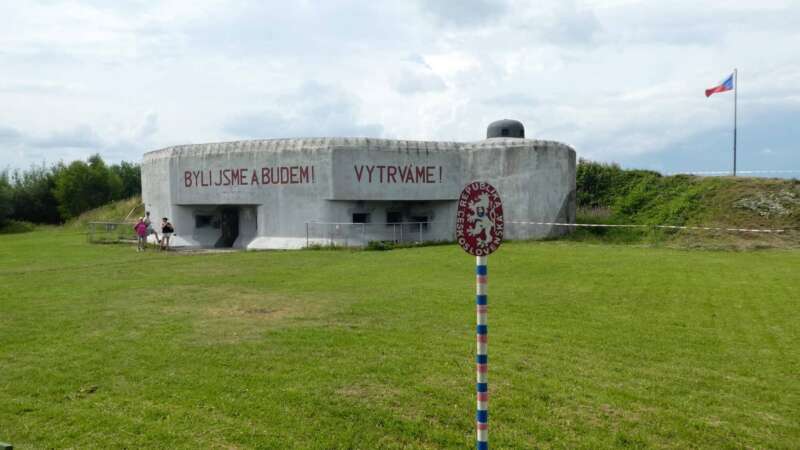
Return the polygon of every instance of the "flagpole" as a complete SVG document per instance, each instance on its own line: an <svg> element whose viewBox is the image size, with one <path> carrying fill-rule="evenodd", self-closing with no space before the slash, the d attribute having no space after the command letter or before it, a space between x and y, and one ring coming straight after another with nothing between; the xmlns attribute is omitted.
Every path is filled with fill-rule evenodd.
<svg viewBox="0 0 800 450"><path fill-rule="evenodd" d="M734 68L734 118L733 141L733 176L736 177L737 161L737 132L738 94L738 69Z"/></svg>

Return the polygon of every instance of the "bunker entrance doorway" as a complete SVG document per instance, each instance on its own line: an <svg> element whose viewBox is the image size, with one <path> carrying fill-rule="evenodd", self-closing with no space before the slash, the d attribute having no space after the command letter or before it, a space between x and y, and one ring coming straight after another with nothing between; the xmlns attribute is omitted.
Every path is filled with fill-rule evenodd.
<svg viewBox="0 0 800 450"><path fill-rule="evenodd" d="M218 248L229 248L233 246L239 235L239 208L231 207L221 209L220 226L221 235L215 246Z"/></svg>

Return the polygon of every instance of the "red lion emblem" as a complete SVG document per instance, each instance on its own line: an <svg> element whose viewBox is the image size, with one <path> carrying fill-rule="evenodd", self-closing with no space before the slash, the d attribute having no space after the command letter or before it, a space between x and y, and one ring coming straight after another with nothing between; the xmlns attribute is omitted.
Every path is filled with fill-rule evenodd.
<svg viewBox="0 0 800 450"><path fill-rule="evenodd" d="M458 201L458 209L456 221L456 238L458 245L468 253L475 256L485 256L491 254L500 246L503 237L504 225L502 202L496 188L485 182L474 182L467 185L462 192Z"/></svg>

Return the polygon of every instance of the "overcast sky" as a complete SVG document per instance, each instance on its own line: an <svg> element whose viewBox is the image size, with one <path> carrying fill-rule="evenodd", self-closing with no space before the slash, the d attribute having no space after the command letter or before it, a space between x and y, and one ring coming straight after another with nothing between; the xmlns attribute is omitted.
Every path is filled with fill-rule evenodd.
<svg viewBox="0 0 800 450"><path fill-rule="evenodd" d="M484 139L486 126L495 119L514 118L524 122L528 138L555 140L574 146L580 157L666 171L728 169L730 165L733 93L704 97L703 92L739 67L740 169L800 169L800 1L568 1L465 0L331 1L141 0L27 1L0 3L0 169L84 158L98 152L110 162L140 161L143 152L175 144L278 137L345 136L468 141Z"/></svg>

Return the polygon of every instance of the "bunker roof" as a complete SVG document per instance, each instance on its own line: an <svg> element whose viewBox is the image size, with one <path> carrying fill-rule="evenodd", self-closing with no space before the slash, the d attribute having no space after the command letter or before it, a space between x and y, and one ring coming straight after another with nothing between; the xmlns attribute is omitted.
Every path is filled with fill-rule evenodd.
<svg viewBox="0 0 800 450"><path fill-rule="evenodd" d="M200 156L204 154L296 151L343 148L358 148L368 151L431 152L450 152L508 147L557 148L572 150L568 145L553 141L512 138L496 138L471 142L399 140L355 137L327 137L323 138L297 138L254 140L178 145L144 153L144 160L184 156Z"/></svg>

